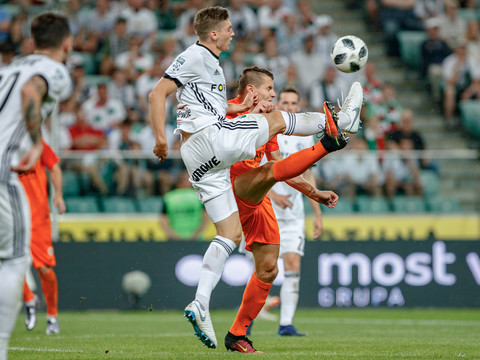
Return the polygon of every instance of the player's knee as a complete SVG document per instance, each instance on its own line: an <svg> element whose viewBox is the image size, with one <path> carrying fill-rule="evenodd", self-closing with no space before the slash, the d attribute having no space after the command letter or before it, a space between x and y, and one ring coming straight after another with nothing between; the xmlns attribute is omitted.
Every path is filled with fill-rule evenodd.
<svg viewBox="0 0 480 360"><path fill-rule="evenodd" d="M262 263L259 269L256 269L257 277L264 282L269 283L273 283L273 282L278 274L278 270L277 263L276 261L267 261Z"/></svg>

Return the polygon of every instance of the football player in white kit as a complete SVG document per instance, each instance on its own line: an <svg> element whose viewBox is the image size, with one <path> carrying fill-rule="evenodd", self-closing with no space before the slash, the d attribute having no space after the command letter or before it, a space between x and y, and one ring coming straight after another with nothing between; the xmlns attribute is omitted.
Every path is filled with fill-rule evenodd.
<svg viewBox="0 0 480 360"><path fill-rule="evenodd" d="M231 165L241 160L253 158L257 149L277 134L305 136L325 132L325 115L321 113L307 113L295 114L277 111L264 114L250 114L229 120L225 120L226 113L240 113L249 109L254 102L254 94L250 93L242 104L227 104L225 79L218 58L221 52L227 50L234 35L227 11L224 7L217 6L201 9L194 17L194 29L200 41L188 48L175 59L149 95L150 113L155 139L154 153L162 162L167 157L168 149L165 132L165 98L176 91L177 101L177 128L175 132L182 135L181 156L190 175L190 180L198 196L215 226L217 235L205 253L195 300L186 307L185 313L200 341L211 348L216 348L217 342L209 312L209 304L211 293L220 279L226 259L240 242L242 230L237 207L230 182L229 171ZM339 129L353 133L358 131L360 120L359 115L363 100L363 89L359 83L354 83L338 116Z"/></svg>
<svg viewBox="0 0 480 360"><path fill-rule="evenodd" d="M305 238L305 214L302 194L284 182L279 182L274 185L269 193L280 231L280 251L279 255L283 260L285 277L280 290L280 323L278 331L278 336L304 336L305 334L299 333L293 325L293 318L297 307L299 292L301 258L304 254ZM303 137L278 135L277 139L281 156L285 158L298 151L313 146L315 141L312 137ZM294 112L300 111L300 101L298 91L293 88L283 88L278 95L277 108L283 111ZM322 227L322 213L318 203L308 199L314 213L313 234L315 238L321 235ZM316 187L315 178L310 168L304 175L306 180Z"/></svg>
<svg viewBox="0 0 480 360"><path fill-rule="evenodd" d="M31 31L35 46L34 54L18 59L8 66L0 69L0 280L0 360L6 360L8 344L21 304L23 287L26 270L29 265L30 215L29 204L17 173L31 169L39 158L43 150L40 128L43 117L50 115L56 102L71 89L70 75L64 64L72 46L68 20L65 16L55 13L44 13L36 16L31 22ZM29 138L30 147L22 153L19 145L25 143L25 138Z"/></svg>

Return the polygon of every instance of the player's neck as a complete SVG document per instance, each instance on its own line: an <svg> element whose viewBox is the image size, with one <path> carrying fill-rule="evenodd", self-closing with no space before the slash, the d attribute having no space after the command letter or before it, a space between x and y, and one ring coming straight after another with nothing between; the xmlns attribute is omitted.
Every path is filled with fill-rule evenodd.
<svg viewBox="0 0 480 360"><path fill-rule="evenodd" d="M49 57L54 60L58 62L64 63L65 56L63 50L61 49L38 49L34 51L35 54L44 55Z"/></svg>
<svg viewBox="0 0 480 360"><path fill-rule="evenodd" d="M198 43L200 45L205 47L209 50L218 58L222 51L218 48L217 48L216 44L210 41L203 41L199 40Z"/></svg>

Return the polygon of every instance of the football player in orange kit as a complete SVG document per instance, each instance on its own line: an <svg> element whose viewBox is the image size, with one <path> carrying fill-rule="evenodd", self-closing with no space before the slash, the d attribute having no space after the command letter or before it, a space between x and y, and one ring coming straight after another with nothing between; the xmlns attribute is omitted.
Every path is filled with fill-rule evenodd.
<svg viewBox="0 0 480 360"><path fill-rule="evenodd" d="M47 334L56 334L60 331L57 317L58 311L58 285L56 275L53 268L56 264L53 248L51 231L50 210L48 200L48 185L46 169L50 170L54 190L53 205L59 209L59 213L63 214L66 210L62 188L62 173L59 164L59 159L50 147L43 141L43 153L32 170L20 174L19 177L27 195L30 204L32 229L31 234L31 254L33 267L37 269L41 282L41 286L45 297L47 308ZM29 288L25 280L23 297L26 305L26 316L25 325L28 330L32 330L36 324L36 307L38 298Z"/></svg>
<svg viewBox="0 0 480 360"><path fill-rule="evenodd" d="M262 309L273 282L278 272L277 264L280 240L279 230L275 215L269 197L265 195L277 181L270 168L274 162L260 166L261 159L265 153L268 160L282 160L277 141L275 137L257 150L255 158L238 162L230 167L232 185L239 212L246 244L246 249L252 252L254 259L255 271L245 289L241 305L234 322L225 338L225 345L228 350L250 353L258 352L253 348L252 343L245 335L248 327ZM254 104L248 112L253 113L269 112L273 110L272 100L275 96L272 73L265 69L253 66L244 69L239 79L238 90L239 96L228 102L242 104L247 93L253 92L255 100ZM329 110L325 109L327 115L327 132L331 133L334 137L326 136L313 147L294 154L292 159L284 160L289 161L294 160L297 164L289 163L290 167L298 166L306 169L316 161L312 161L310 157L316 156L316 160L328 154L329 151L339 150L345 146L346 140L340 134L339 143L333 148L329 146L337 135L336 125ZM318 202L330 207L334 207L338 200L338 196L331 191L320 191L300 176L285 181L291 186ZM243 115L237 113L226 116L232 118ZM313 155L317 151L323 151L322 156Z"/></svg>

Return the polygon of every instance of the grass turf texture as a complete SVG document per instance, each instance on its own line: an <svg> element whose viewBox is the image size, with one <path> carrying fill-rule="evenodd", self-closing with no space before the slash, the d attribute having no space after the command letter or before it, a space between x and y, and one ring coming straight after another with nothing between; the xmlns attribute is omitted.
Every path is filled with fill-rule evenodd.
<svg viewBox="0 0 480 360"><path fill-rule="evenodd" d="M297 312L294 323L300 331L309 333L308 337L295 338L277 337L278 322L259 320L255 321L250 338L257 349L263 351L261 359L333 359L337 360L352 359L358 360L395 359L480 359L480 309L447 310L443 309L418 309L414 310L396 309L328 310L316 309L310 310L302 309ZM213 311L212 316L219 344L218 349L208 349L199 342L193 334L193 330L180 311L160 311L151 308L134 312L100 311L60 312L61 334L46 336L45 331L45 313L39 313L37 325L33 331L27 331L24 326L24 313L20 315L10 342L9 360L26 359L32 360L93 359L217 359L236 358L249 355L227 352L223 345L223 339L235 316L235 311Z"/></svg>

